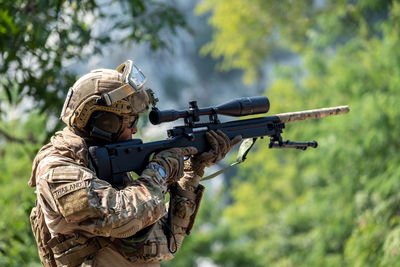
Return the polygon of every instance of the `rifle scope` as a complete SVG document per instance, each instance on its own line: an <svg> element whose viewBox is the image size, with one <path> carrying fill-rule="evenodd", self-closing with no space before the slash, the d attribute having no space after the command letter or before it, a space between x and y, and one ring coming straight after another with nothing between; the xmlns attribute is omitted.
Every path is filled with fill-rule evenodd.
<svg viewBox="0 0 400 267"><path fill-rule="evenodd" d="M237 117L255 114L267 113L270 107L270 104L268 98L264 96L258 96L254 97L245 97L232 100L217 106L212 107L198 108L196 100L189 102L189 110L167 110L161 111L155 108L150 112L149 117L151 123L155 125L165 122L168 122L176 120L180 118L189 119L193 122L199 121L199 116L208 115L212 116L217 114Z"/></svg>

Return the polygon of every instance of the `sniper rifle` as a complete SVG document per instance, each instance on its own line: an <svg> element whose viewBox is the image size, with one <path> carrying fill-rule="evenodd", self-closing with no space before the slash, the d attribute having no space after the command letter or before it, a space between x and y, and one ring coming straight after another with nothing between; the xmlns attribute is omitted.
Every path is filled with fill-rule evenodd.
<svg viewBox="0 0 400 267"><path fill-rule="evenodd" d="M269 112L270 102L266 96L257 96L236 99L214 107L199 108L196 101L189 102L189 110L168 110L162 111L154 107L149 115L150 122L155 125L184 118L184 125L175 127L167 131L168 139L145 143L140 139L134 139L127 141L99 146L93 146L89 148L90 159L98 177L113 184L120 184L124 173L133 171L139 175L145 169L152 154L168 148L194 146L200 153L211 150L204 134L211 130L224 132L230 139L241 134L242 138L252 141L242 148L246 141L242 143L239 153L242 157L237 163L244 161L247 154L257 138L270 137L269 148L292 148L305 150L309 147L316 148L318 144L316 141L306 142L293 142L288 140L284 141L281 136L286 123L295 121L321 118L350 112L348 106L341 106L294 112L285 113L269 116L225 122L220 122L218 115L224 115L237 117L265 113ZM200 116L208 116L209 121L205 123L200 121Z"/></svg>

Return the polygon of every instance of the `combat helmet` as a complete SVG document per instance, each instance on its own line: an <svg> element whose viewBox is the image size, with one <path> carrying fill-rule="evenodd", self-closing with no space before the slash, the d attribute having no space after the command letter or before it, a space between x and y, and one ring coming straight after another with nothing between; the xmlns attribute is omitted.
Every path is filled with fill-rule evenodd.
<svg viewBox="0 0 400 267"><path fill-rule="evenodd" d="M108 141L116 141L120 134L128 127L132 128L138 119L138 115L147 111L150 104L155 105L157 100L150 89L144 90L143 86L146 81L144 74L141 71L131 60L127 60L115 70L109 69L96 69L78 79L69 90L65 101L63 107L60 117L69 127L77 130L90 137Z"/></svg>

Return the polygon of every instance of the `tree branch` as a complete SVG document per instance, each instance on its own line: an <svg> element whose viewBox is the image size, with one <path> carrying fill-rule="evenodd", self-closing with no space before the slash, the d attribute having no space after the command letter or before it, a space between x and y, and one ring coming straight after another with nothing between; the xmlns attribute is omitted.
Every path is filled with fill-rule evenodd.
<svg viewBox="0 0 400 267"><path fill-rule="evenodd" d="M3 130L1 128L0 131L0 135L4 137L7 143L8 142L12 142L17 143L24 144L28 142L36 145L37 141L31 134L29 138L26 138L28 139L14 137L9 134Z"/></svg>

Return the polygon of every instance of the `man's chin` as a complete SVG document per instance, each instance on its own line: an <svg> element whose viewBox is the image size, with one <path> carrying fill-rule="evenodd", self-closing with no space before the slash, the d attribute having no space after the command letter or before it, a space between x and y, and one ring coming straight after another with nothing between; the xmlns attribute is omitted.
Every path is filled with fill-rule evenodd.
<svg viewBox="0 0 400 267"><path fill-rule="evenodd" d="M131 136L125 136L127 137L123 136L119 137L117 141L125 141L132 140L133 139L133 135L129 135Z"/></svg>

